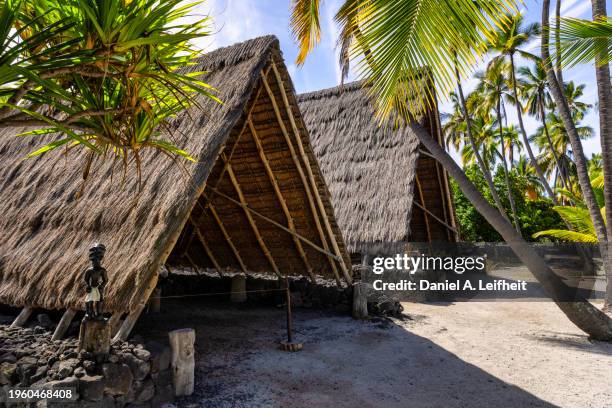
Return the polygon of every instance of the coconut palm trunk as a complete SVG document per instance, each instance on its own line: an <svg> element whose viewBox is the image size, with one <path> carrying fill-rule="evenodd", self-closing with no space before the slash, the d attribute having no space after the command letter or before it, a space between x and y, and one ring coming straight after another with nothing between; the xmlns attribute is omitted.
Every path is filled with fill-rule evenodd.
<svg viewBox="0 0 612 408"><path fill-rule="evenodd" d="M519 127L528 155L539 179L542 185L553 202L557 205L557 201L555 195L550 186L543 172L534 155L530 144L527 135L524 125L522 115L522 108L518 94L514 58L514 54L510 53L510 70L512 90L515 104L516 104Z"/></svg>
<svg viewBox="0 0 612 408"><path fill-rule="evenodd" d="M517 233L521 234L519 221L517 214L516 207L513 196L509 176L509 170L505 154L505 144L504 140L500 105L501 101L501 95L497 102L496 110L496 114L498 118L498 125L501 144L501 152L502 164L504 168L504 174L508 197L515 226Z"/></svg>
<svg viewBox="0 0 612 408"><path fill-rule="evenodd" d="M488 202L469 180L463 171L454 161L446 151L440 147L424 128L414 121L411 121L410 127L420 141L455 180L465 195L479 212L500 234L519 258L526 266L568 318L582 330L588 334L594 339L608 341L612 340L612 320L604 313L582 298L573 297L574 291L562 282L528 243L517 233L509 222L493 207ZM575 300L571 302L566 301L571 298Z"/></svg>
<svg viewBox="0 0 612 408"><path fill-rule="evenodd" d="M494 201L501 215L508 220L507 215L503 207L499 196L494 185L490 169L486 166L474 139L471 124L471 119L468 114L466 102L461 82L459 71L457 67L455 67L460 108L463 116L466 122L466 131L470 144L480 168L486 181Z"/></svg>
<svg viewBox="0 0 612 408"><path fill-rule="evenodd" d="M604 183L604 195L606 206L606 220L612 220L612 96L610 70L609 63L603 63L602 56L597 56L595 63L595 69L598 92L600 128L600 136L602 151ZM605 306L605 310L612 310L612 248L608 248L607 255L605 262L606 266L607 284ZM607 17L606 0L592 0L592 15L594 20ZM612 221L607 223L607 236L612 236ZM608 41L604 39L600 41Z"/></svg>
<svg viewBox="0 0 612 408"><path fill-rule="evenodd" d="M561 86L558 82L551 63L549 48L549 14L550 0L543 0L542 7L542 21L541 52L543 67L546 73L549 88L557 109L566 131L571 144L579 182L585 203L589 211L601 249L606 252L607 248L605 244L607 240L607 234L605 224L602 217L591 185L587 167L587 163L579 136L572 118L571 112ZM609 179L612 183L612 178Z"/></svg>
<svg viewBox="0 0 612 408"><path fill-rule="evenodd" d="M555 181L552 185L557 186L556 178L557 180L557 175L560 176L561 184L563 188L570 190L570 186L566 179L565 180L564 174L560 172L561 166L559 158L549 133L548 127L545 116L546 114L544 106L541 101L537 104L539 105L540 115L542 119L542 124L545 136L546 136L549 147L550 148L555 161L556 169Z"/></svg>

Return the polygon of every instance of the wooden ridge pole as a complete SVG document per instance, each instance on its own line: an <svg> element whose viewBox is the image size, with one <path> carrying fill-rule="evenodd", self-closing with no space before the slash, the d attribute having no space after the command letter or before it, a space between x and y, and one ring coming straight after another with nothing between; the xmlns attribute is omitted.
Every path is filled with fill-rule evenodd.
<svg viewBox="0 0 612 408"><path fill-rule="evenodd" d="M212 199L210 199L208 208L213 216L224 237L226 241L230 247L242 270L242 271L246 273L247 269L240 255L238 250L234 244L221 219L214 207L212 203Z"/></svg>
<svg viewBox="0 0 612 408"><path fill-rule="evenodd" d="M208 245L203 235L200 231L198 226L190 216L190 222L191 222L195 232L207 255L212 262L214 266L217 270L220 276L223 277L220 265L217 261L212 251Z"/></svg>
<svg viewBox="0 0 612 408"><path fill-rule="evenodd" d="M295 233L297 233L293 219L286 202L283 196L265 153L263 146L250 117L248 119L249 127L257 148L261 160L276 194L277 198L280 203L287 220L288 228ZM301 258L312 281L315 282L316 280L307 258L306 254L300 240L294 235L292 235L292 239Z"/></svg>
<svg viewBox="0 0 612 408"><path fill-rule="evenodd" d="M266 245L252 216L250 211L247 210L248 205L231 165L229 161L226 162L227 168L227 172L242 205L246 216L254 234L259 244L261 249L273 270L278 276L282 278L282 276L269 250Z"/></svg>
<svg viewBox="0 0 612 408"><path fill-rule="evenodd" d="M292 127L300 154L304 162L314 193L325 226L335 253L341 257L340 266L347 283L351 284L352 280L347 267L342 257L340 249L336 239L336 236L331 225L324 205L320 196L317 184L307 155L304 148L301 138L301 134L296 124L292 109L287 97L283 81L273 60L271 66L281 93L282 98ZM271 99L275 102L272 94ZM282 122L282 117L278 119Z"/></svg>
<svg viewBox="0 0 612 408"><path fill-rule="evenodd" d="M426 208L424 197L422 189L418 175L418 170L417 168L417 172L415 175L415 180L419 195L422 207L419 208ZM431 230L430 229L429 218L428 218L430 211L427 211L423 210L424 212L424 217L426 226L426 230L428 241L428 242L432 242Z"/></svg>
<svg viewBox="0 0 612 408"><path fill-rule="evenodd" d="M325 252L329 252L329 247L318 216L318 212L309 185L294 147L283 121L282 116L271 89L263 72L262 73L262 78L264 86L272 103L275 114L280 127L290 151L294 163L304 186L316 227L323 245ZM328 257L329 262L332 268L338 287L342 284L337 269L336 264L332 258Z"/></svg>

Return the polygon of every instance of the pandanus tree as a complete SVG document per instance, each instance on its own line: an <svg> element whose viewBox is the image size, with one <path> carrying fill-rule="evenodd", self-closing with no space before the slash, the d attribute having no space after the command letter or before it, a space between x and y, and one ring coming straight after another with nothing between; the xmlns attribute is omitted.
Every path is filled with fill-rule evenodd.
<svg viewBox="0 0 612 408"><path fill-rule="evenodd" d="M208 34L208 18L196 18L188 23L184 20L192 15L197 2L185 5L179 0L66 0L5 0L0 3L2 22L0 35L0 125L31 128L25 134L33 136L55 135L52 141L30 155L38 155L63 146L67 151L79 147L91 149L82 170L85 178L94 160L107 157L116 158L127 168L129 162L135 163L138 176L141 151L148 148L160 150L169 156L190 158L188 153L173 144L171 127L166 126L166 121L185 109L196 104L198 95L215 98L209 86L198 79L199 72L184 73L179 69L190 65L199 52L191 41Z"/></svg>
<svg viewBox="0 0 612 408"><path fill-rule="evenodd" d="M368 89L374 98L374 104L380 120L395 119L397 124L409 127L425 148L446 170L473 205L500 234L569 319L594 338L612 341L612 320L597 308L579 296L554 274L545 262L502 215L482 195L450 156L414 118L415 112L424 101L433 102L423 90L415 73L422 72L424 64L442 94L448 94L456 84L454 61L462 73L471 71L477 59L474 54L486 52L486 43L495 26L505 24L505 14L516 7L512 0L488 1L457 0L451 3L427 0L346 0L335 16L340 25L341 54L357 62L357 73L371 85ZM301 49L298 63L302 63L308 52L318 41L320 33L319 18L320 0L293 0L292 29Z"/></svg>
<svg viewBox="0 0 612 408"><path fill-rule="evenodd" d="M534 55L520 49L524 46L539 33L539 24L535 23L527 25L524 24L524 19L521 14L507 15L508 23L503 25L498 29L494 38L489 45L491 50L500 54L491 63L494 63L499 59L507 59L509 63L508 67L509 81L509 86L512 92L507 99L516 106L517 115L519 128L522 136L525 148L541 182L550 197L555 201L555 196L543 172L538 163L528 140L528 136L523 121L523 111L521 101L519 97L519 90L516 72L515 58L517 54L530 59L537 59Z"/></svg>

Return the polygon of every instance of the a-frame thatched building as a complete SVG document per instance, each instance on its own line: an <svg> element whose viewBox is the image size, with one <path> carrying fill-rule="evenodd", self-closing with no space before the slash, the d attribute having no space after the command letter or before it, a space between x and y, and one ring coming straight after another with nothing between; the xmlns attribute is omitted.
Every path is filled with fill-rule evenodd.
<svg viewBox="0 0 612 408"><path fill-rule="evenodd" d="M298 102L308 130L314 150L331 193L335 214L350 252L357 253L366 245L377 243L422 242L454 242L458 238L447 174L436 161L425 153L417 138L409 129L393 130L391 126L380 126L366 90L359 81L342 86L299 95ZM421 122L442 145L438 111L434 108L421 115Z"/></svg>
<svg viewBox="0 0 612 408"><path fill-rule="evenodd" d="M109 271L105 308L115 314L126 312L139 313L156 285L160 268L166 263L194 263L202 267L233 268L237 270L334 278L339 282L350 282L350 261L334 216L328 191L314 155L295 99L293 86L283 61L277 39L267 36L210 52L190 69L209 72L204 79L218 90L222 105L203 98L203 112L195 109L174 121L176 143L197 159L197 163L176 165L161 154L150 151L143 153L141 192L133 176L121 187L121 170L110 161L95 162L83 196L77 199L82 183L81 173L74 164L84 160L86 152L71 153L66 162L59 154L23 160L42 141L13 137L24 129L4 129L0 136L0 302L15 306L39 307L48 309L83 308L84 296L83 271L88 265L88 247L94 242L102 242L108 247L104 264Z"/></svg>

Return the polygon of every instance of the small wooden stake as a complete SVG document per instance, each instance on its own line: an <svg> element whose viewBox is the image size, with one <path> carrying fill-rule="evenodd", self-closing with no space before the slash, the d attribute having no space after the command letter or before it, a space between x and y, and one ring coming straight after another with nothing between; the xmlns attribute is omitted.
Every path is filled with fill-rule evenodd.
<svg viewBox="0 0 612 408"><path fill-rule="evenodd" d="M364 283L360 282L355 282L353 285L353 301L352 314L353 318L358 319L364 319L368 317L367 300L367 288Z"/></svg>
<svg viewBox="0 0 612 408"><path fill-rule="evenodd" d="M52 340L59 340L63 338L77 312L75 309L70 308L66 310L57 326L52 336Z"/></svg>
<svg viewBox="0 0 612 408"><path fill-rule="evenodd" d="M246 286L246 279L245 275L240 274L232 276L231 281L231 290L230 299L232 303L242 303L247 301Z"/></svg>
<svg viewBox="0 0 612 408"><path fill-rule="evenodd" d="M302 349L304 344L300 343L294 343L292 337L292 315L291 302L290 289L289 282L287 277L285 277L285 283L286 305L286 318L287 338L287 342L281 342L280 345L281 350L294 352Z"/></svg>
<svg viewBox="0 0 612 408"><path fill-rule="evenodd" d="M24 307L16 318L13 322L10 327L20 327L24 326L27 321L32 313L34 309L28 306L27 306L25 307Z"/></svg>
<svg viewBox="0 0 612 408"><path fill-rule="evenodd" d="M195 339L195 331L192 329L180 329L169 332L169 340L171 348L171 365L173 373L173 381L175 396L185 396L190 395L194 392L195 351L194 347Z"/></svg>

